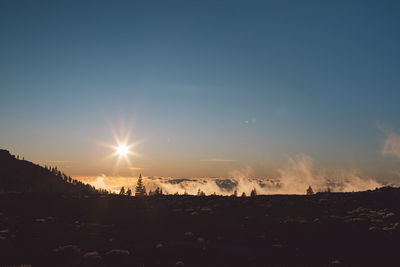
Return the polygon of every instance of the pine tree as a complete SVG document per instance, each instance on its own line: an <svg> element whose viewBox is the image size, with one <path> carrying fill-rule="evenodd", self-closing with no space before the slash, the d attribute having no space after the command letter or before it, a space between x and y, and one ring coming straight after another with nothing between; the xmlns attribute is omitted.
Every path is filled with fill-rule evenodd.
<svg viewBox="0 0 400 267"><path fill-rule="evenodd" d="M309 195L313 195L314 194L313 190L311 186L310 185L306 192L308 196Z"/></svg>
<svg viewBox="0 0 400 267"><path fill-rule="evenodd" d="M328 187L326 192L329 193L331 193L331 189L332 188Z"/></svg>
<svg viewBox="0 0 400 267"><path fill-rule="evenodd" d="M126 192L126 195L131 196L132 194L132 192L130 188L128 188Z"/></svg>
<svg viewBox="0 0 400 267"><path fill-rule="evenodd" d="M197 196L205 196L205 193L199 189L198 188Z"/></svg>
<svg viewBox="0 0 400 267"><path fill-rule="evenodd" d="M122 195L126 194L125 193L125 189L126 188L122 187L119 194Z"/></svg>
<svg viewBox="0 0 400 267"><path fill-rule="evenodd" d="M154 195L159 195L159 187L157 187L154 192Z"/></svg>
<svg viewBox="0 0 400 267"><path fill-rule="evenodd" d="M238 193L236 189L235 189L232 196L237 197Z"/></svg>
<svg viewBox="0 0 400 267"><path fill-rule="evenodd" d="M135 196L145 196L146 194L146 189L143 183L142 175L140 173L138 180L135 190Z"/></svg>
<svg viewBox="0 0 400 267"><path fill-rule="evenodd" d="M251 192L251 197L255 197L257 194L255 187Z"/></svg>

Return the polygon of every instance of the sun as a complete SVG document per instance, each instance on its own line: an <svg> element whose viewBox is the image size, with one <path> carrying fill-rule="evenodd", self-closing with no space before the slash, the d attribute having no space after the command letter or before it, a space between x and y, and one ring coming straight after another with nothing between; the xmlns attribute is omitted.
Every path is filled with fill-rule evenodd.
<svg viewBox="0 0 400 267"><path fill-rule="evenodd" d="M117 149L117 154L120 156L126 156L130 151L129 152L129 147L127 146L128 145L122 144L118 146Z"/></svg>
<svg viewBox="0 0 400 267"><path fill-rule="evenodd" d="M126 123L120 122L120 130L118 134L110 121L109 126L114 139L114 143L107 143L99 140L99 144L106 147L112 151L109 155L104 158L104 160L116 159L115 165L112 172L116 173L119 168L124 169L134 170L138 166L133 166L131 160L138 157L142 157L142 155L137 151L136 147L144 141L143 139L136 139L133 143L131 135L132 127L132 123L129 123L130 126L126 129L125 124Z"/></svg>

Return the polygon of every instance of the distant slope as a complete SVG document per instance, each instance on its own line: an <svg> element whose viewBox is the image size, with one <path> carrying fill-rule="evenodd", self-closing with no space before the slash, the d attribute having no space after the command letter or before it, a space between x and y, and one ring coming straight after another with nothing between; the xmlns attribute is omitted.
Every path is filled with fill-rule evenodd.
<svg viewBox="0 0 400 267"><path fill-rule="evenodd" d="M48 192L71 193L101 193L93 187L73 179L62 173L55 168L46 168L25 160L19 160L9 153L9 151L0 149L0 192L8 192L12 191L19 192Z"/></svg>

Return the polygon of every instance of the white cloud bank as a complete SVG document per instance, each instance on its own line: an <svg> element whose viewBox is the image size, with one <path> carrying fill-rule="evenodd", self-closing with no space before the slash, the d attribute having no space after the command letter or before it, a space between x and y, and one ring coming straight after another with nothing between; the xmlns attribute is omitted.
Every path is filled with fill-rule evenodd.
<svg viewBox="0 0 400 267"><path fill-rule="evenodd" d="M252 168L248 167L230 172L227 178L180 178L182 179L163 177L144 177L144 182L146 186L147 190L153 190L158 187L162 188L164 193L173 194L177 192L180 194L196 194L199 189L209 195L215 193L219 195L231 195L236 189L240 196L243 191L248 196L253 188L260 194L305 194L307 188L311 185L315 192L327 190L328 186L334 192L342 192L361 191L383 186L382 184L373 179L366 177L360 177L355 170L338 169L329 175L325 169L316 169L313 165L312 159L306 155L302 154L293 158L289 158L288 163L282 168L278 170L278 176L272 179L266 178L252 178ZM116 192L122 187L134 189L137 182L137 178L129 177L108 177L104 175L96 177L75 177L80 180L89 183L94 186Z"/></svg>

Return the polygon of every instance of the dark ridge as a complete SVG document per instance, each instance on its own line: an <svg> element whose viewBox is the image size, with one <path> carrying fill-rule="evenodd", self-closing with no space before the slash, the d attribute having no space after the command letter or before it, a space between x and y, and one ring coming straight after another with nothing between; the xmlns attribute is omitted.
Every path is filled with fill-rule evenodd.
<svg viewBox="0 0 400 267"><path fill-rule="evenodd" d="M105 193L102 191L97 190L92 186L73 179L60 171L55 167L44 167L25 160L21 160L10 153L9 151L1 149L0 152L0 192L42 192L65 193Z"/></svg>

